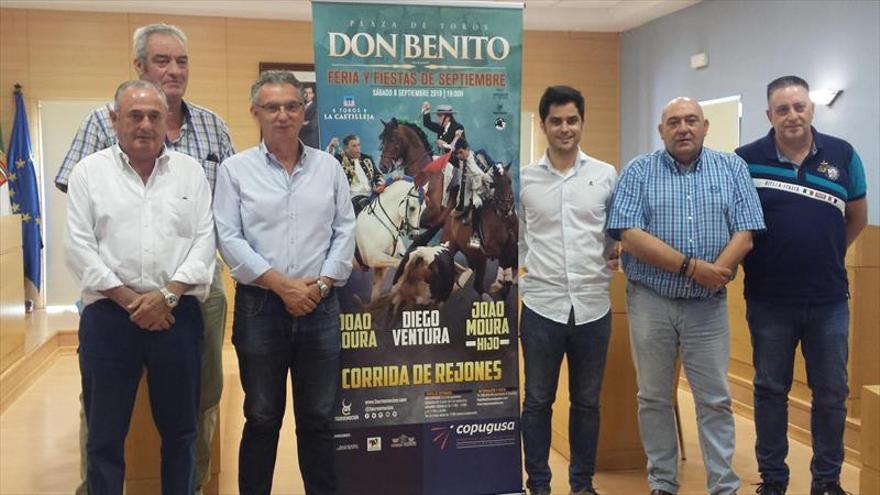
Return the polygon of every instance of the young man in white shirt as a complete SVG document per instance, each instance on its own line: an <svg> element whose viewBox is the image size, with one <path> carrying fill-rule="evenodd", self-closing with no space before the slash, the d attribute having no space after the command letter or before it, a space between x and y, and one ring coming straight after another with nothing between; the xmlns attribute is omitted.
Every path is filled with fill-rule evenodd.
<svg viewBox="0 0 880 495"><path fill-rule="evenodd" d="M81 285L83 308L79 330L79 358L88 438L86 444L88 493L123 493L124 472L124 444L141 375L146 367L154 419L162 439L162 493L192 493L194 484L196 424L199 401L200 363L203 321L197 299L205 300L212 280L215 247L210 187L200 164L194 158L165 148L168 103L162 90L148 81L127 81L117 89L111 119L119 143L80 160L70 176L65 249L66 263Z"/></svg>
<svg viewBox="0 0 880 495"><path fill-rule="evenodd" d="M567 354L571 400L569 425L571 456L569 478L572 494L596 494L592 484L599 430L599 399L611 326L609 287L611 276L610 267L616 263L616 245L604 232L606 213L617 176L614 167L585 155L579 148L584 122L584 98L578 90L565 86L553 86L546 89L539 105L541 128L547 137L548 149L538 162L522 170L520 195L522 208L519 251L521 265L527 270L522 283L523 306L520 326L525 369L525 394L522 416L523 446L530 493L537 495L549 494L551 474L548 462L551 427L551 409L555 396L562 358Z"/></svg>

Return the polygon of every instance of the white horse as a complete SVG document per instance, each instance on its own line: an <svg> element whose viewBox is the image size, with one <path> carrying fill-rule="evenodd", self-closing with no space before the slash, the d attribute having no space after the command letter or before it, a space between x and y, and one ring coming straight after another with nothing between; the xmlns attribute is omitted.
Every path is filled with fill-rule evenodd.
<svg viewBox="0 0 880 495"><path fill-rule="evenodd" d="M407 180L397 180L389 185L368 205L357 216L355 236L360 259L355 259L355 265L373 269L371 300L376 301L379 297L384 276L388 268L397 269L405 251L401 237L416 232L419 228L419 221L423 207L423 198L419 189Z"/></svg>

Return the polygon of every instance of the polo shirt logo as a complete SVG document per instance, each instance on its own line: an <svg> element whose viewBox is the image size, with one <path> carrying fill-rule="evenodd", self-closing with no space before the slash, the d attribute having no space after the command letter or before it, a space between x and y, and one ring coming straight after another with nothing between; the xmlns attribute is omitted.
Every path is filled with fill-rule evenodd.
<svg viewBox="0 0 880 495"><path fill-rule="evenodd" d="M840 173L839 169L835 166L828 163L827 160L823 160L817 168L817 172L824 174L829 180L836 181L840 177Z"/></svg>

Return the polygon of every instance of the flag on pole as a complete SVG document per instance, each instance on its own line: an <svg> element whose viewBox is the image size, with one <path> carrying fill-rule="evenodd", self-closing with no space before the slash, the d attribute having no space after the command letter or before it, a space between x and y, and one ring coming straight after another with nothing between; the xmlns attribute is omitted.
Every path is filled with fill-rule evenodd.
<svg viewBox="0 0 880 495"><path fill-rule="evenodd" d="M0 215L6 215L11 214L11 209L8 191L8 173L6 156L4 143L3 139L2 128L0 128Z"/></svg>
<svg viewBox="0 0 880 495"><path fill-rule="evenodd" d="M0 186L6 184L7 180L7 163L5 150L2 132L2 126L0 126Z"/></svg>
<svg viewBox="0 0 880 495"><path fill-rule="evenodd" d="M10 186L9 193L12 213L22 215L22 232L24 271L25 278L31 281L39 291L41 284L41 251L43 246L41 236L41 218L38 186L32 157L28 121L21 86L16 83L14 94L16 108L8 156L8 171L7 176Z"/></svg>

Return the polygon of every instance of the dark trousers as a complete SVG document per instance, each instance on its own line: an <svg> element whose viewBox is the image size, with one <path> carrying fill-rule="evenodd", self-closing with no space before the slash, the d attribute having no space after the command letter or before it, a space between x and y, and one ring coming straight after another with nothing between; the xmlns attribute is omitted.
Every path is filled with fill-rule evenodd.
<svg viewBox="0 0 880 495"><path fill-rule="evenodd" d="M543 317L523 304L520 327L525 371L525 395L522 413L522 428L525 468L528 475L527 486L532 491L549 490L551 474L548 462L550 445L552 405L555 399L561 364L564 354L568 359L570 404L569 431L571 458L569 469L569 480L572 491L592 489L599 430L599 400L611 327L611 312L596 321L575 326L572 315L567 325Z"/></svg>
<svg viewBox="0 0 880 495"><path fill-rule="evenodd" d="M755 449L760 473L764 481L788 484L789 468L785 461L788 453L788 395L792 386L795 355L799 342L805 362L808 384L812 392L811 425L813 456L810 468L814 485L839 482L844 453L843 439L846 419L846 400L849 392L847 371L849 310L847 300L823 304L777 304L760 301L747 300L747 318L751 334L755 372L754 383L754 410L757 439Z"/></svg>
<svg viewBox="0 0 880 495"><path fill-rule="evenodd" d="M341 346L339 320L339 304L334 291L308 315L295 317L287 312L281 299L271 291L240 284L236 287L233 339L239 361L240 377L245 396L244 407L245 423L239 453L239 493L244 494L270 494L272 486L278 441L286 405L286 384L289 373L292 385L299 465L307 494L334 494L337 488L334 465L333 437L330 428L339 383Z"/></svg>
<svg viewBox="0 0 880 495"><path fill-rule="evenodd" d="M162 490L164 494L182 494L192 492L194 471L194 443L196 436L203 321L198 303L194 297L185 296L174 310L175 324L166 331L143 330L130 321L128 313L111 300L105 299L90 304L82 312L79 329L79 359L82 378L82 395L88 429L86 448L88 460L87 477L89 493L93 495L122 494L125 468L124 447L140 378L146 367L153 418L162 439L161 456Z"/></svg>

